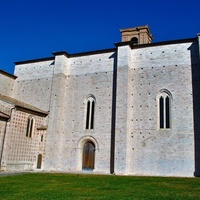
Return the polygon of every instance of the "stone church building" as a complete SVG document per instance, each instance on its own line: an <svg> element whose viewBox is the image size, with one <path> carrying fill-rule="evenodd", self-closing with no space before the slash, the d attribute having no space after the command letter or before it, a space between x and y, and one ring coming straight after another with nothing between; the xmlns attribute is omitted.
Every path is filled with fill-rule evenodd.
<svg viewBox="0 0 200 200"><path fill-rule="evenodd" d="M53 53L52 57L16 62L14 76L0 69L0 170L9 171L42 170L47 171L100 173L107 174L173 176L200 176L200 170L200 40L200 34L193 38L153 43L153 37L147 25L134 28L121 29L122 42L115 43L115 48L72 54L63 51Z"/></svg>

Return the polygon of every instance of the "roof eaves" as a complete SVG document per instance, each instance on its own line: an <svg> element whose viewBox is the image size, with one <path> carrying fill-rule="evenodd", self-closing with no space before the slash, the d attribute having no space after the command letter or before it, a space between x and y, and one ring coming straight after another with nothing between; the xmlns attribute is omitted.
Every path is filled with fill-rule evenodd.
<svg viewBox="0 0 200 200"><path fill-rule="evenodd" d="M149 29L149 26L147 25L143 25L145 26L140 26L129 28L124 28L120 29L121 34L122 32L131 31L142 29Z"/></svg>
<svg viewBox="0 0 200 200"><path fill-rule="evenodd" d="M47 125L43 125L39 127L38 126L37 130L47 130L48 126Z"/></svg>
<svg viewBox="0 0 200 200"><path fill-rule="evenodd" d="M0 120L6 121L10 119L10 116L0 111Z"/></svg>
<svg viewBox="0 0 200 200"><path fill-rule="evenodd" d="M30 108L25 106L17 105L16 104L15 108L20 111L26 112L32 114L43 117L46 117L49 113L50 112L43 111L39 109Z"/></svg>
<svg viewBox="0 0 200 200"><path fill-rule="evenodd" d="M118 42L114 43L116 47L125 46L130 45L131 41L127 41L125 42Z"/></svg>
<svg viewBox="0 0 200 200"><path fill-rule="evenodd" d="M42 110L33 106L22 102L16 99L0 94L0 100L2 100L3 101L14 105L16 109L27 112L41 116L46 116L50 113L49 112L45 111Z"/></svg>
<svg viewBox="0 0 200 200"><path fill-rule="evenodd" d="M16 79L18 77L16 76L2 70L0 70L0 73L4 75L10 77L8 78Z"/></svg>
<svg viewBox="0 0 200 200"><path fill-rule="evenodd" d="M74 57L85 56L91 55L98 54L108 53L116 51L116 48L111 48L109 49L97 50L85 52L71 54L70 57Z"/></svg>
<svg viewBox="0 0 200 200"><path fill-rule="evenodd" d="M70 54L65 51L60 51L59 52L55 52L51 53L55 56L64 55L67 57L70 57Z"/></svg>
<svg viewBox="0 0 200 200"><path fill-rule="evenodd" d="M164 45L177 44L184 43L193 42L197 39L195 38L189 38L187 39L173 40L161 42L152 43L144 44L134 44L130 42L130 44L129 44L131 48L132 49L143 48L147 47L160 46Z"/></svg>
<svg viewBox="0 0 200 200"><path fill-rule="evenodd" d="M46 58L42 58L29 60L14 62L16 66L17 65L26 64L39 62L50 61L52 60L53 62L54 58L55 57L48 57Z"/></svg>

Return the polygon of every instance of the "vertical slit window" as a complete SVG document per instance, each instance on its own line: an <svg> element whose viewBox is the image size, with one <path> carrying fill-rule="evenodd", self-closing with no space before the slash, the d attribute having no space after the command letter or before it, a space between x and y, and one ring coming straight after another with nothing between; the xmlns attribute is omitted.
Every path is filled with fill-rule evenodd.
<svg viewBox="0 0 200 200"><path fill-rule="evenodd" d="M41 135L41 142L43 142L43 135Z"/></svg>
<svg viewBox="0 0 200 200"><path fill-rule="evenodd" d="M27 123L26 136L27 137L32 137L34 128L34 118L31 117L33 116L29 116Z"/></svg>
<svg viewBox="0 0 200 200"><path fill-rule="evenodd" d="M167 95L166 99L166 103L165 101L166 105L166 128L170 128L170 107L169 102L169 98Z"/></svg>
<svg viewBox="0 0 200 200"><path fill-rule="evenodd" d="M30 123L31 121L30 126L30 132L29 137L32 137L33 125L33 119L30 119Z"/></svg>
<svg viewBox="0 0 200 200"><path fill-rule="evenodd" d="M88 101L87 104L87 112L86 116L87 114L86 119L86 129L89 129L89 125L90 111L90 101Z"/></svg>
<svg viewBox="0 0 200 200"><path fill-rule="evenodd" d="M164 128L164 100L162 96L160 99L160 128Z"/></svg>
<svg viewBox="0 0 200 200"><path fill-rule="evenodd" d="M26 133L26 137L29 137L30 124L30 118L28 118L27 126Z"/></svg>
<svg viewBox="0 0 200 200"><path fill-rule="evenodd" d="M94 101L92 101L92 105L91 116L91 129L93 129L94 121Z"/></svg>
<svg viewBox="0 0 200 200"><path fill-rule="evenodd" d="M86 116L86 129L93 129L94 127L94 118L95 106L95 102L94 98L90 97L89 97L87 101Z"/></svg>

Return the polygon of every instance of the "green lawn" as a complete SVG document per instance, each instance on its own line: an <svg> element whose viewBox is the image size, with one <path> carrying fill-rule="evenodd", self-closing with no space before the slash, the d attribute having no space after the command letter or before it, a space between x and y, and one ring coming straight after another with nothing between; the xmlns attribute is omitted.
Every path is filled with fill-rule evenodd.
<svg viewBox="0 0 200 200"><path fill-rule="evenodd" d="M39 199L43 200L64 199L70 200L71 199L80 200L105 199L119 200L126 199L136 200L151 199L156 200L161 199L165 199L169 200L172 199L189 200L200 199L200 178L183 178L143 177L121 176L107 175L109 176L99 175L85 175L65 174L29 173L31 174L26 174L10 176L0 176L0 199L2 200L9 199L18 200L28 199L35 200Z"/></svg>

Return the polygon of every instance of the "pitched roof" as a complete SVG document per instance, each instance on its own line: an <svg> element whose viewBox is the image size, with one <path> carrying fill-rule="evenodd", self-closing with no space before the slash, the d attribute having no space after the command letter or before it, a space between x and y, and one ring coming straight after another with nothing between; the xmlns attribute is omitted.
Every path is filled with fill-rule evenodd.
<svg viewBox="0 0 200 200"><path fill-rule="evenodd" d="M0 100L4 101L8 103L14 104L15 108L18 110L19 110L31 113L37 115L42 116L46 116L50 113L49 112L42 110L33 106L20 101L11 97L10 97L0 94Z"/></svg>
<svg viewBox="0 0 200 200"><path fill-rule="evenodd" d="M0 112L0 120L7 121L10 117L10 116L6 114L1 111Z"/></svg>

